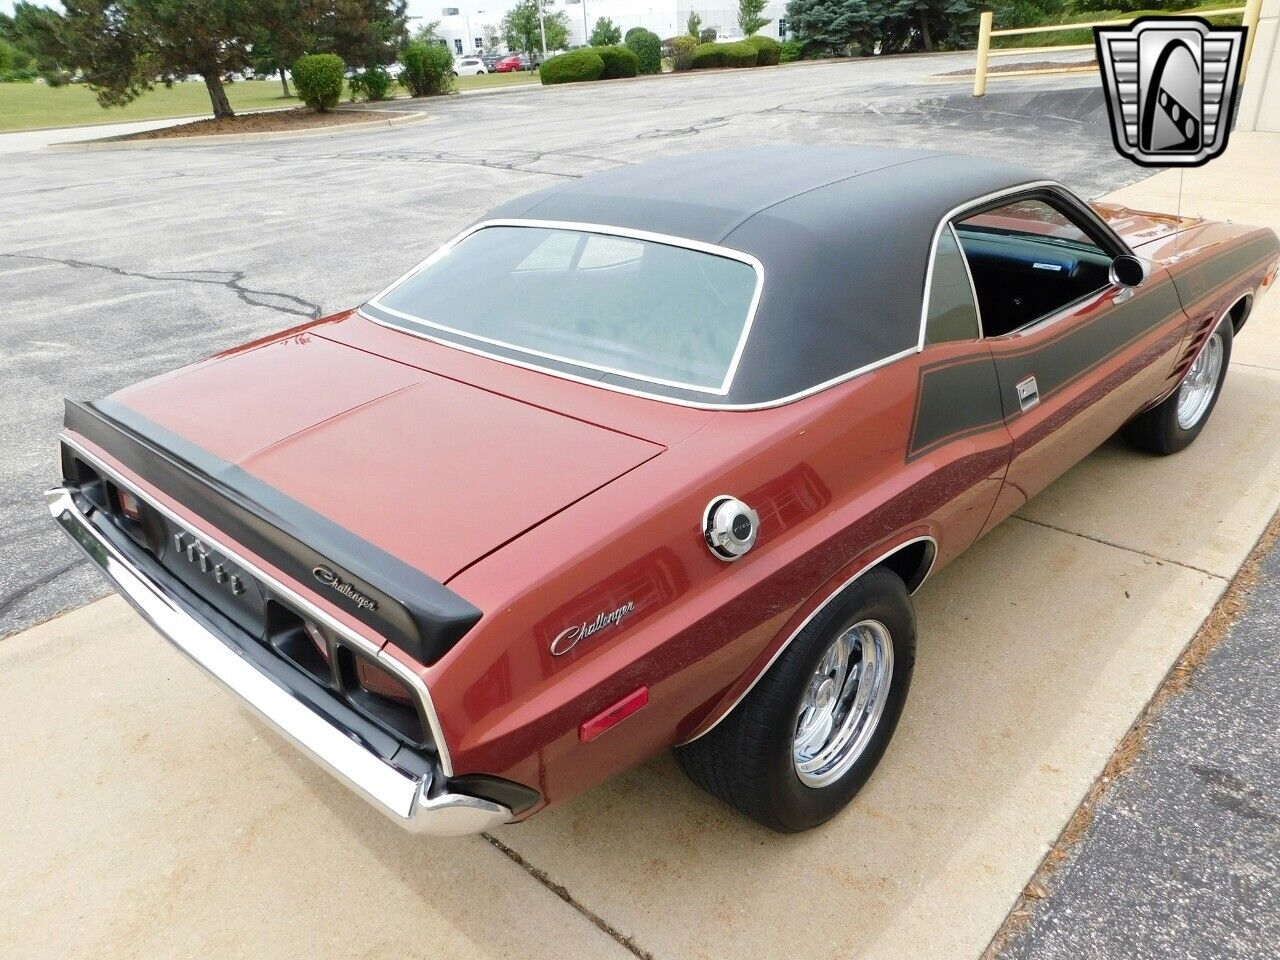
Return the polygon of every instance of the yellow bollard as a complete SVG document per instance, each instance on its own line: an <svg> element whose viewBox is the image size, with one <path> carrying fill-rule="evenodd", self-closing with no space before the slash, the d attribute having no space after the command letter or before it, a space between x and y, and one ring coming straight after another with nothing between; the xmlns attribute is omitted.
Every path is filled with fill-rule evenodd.
<svg viewBox="0 0 1280 960"><path fill-rule="evenodd" d="M1241 64L1240 79L1242 84L1246 73L1256 34L1263 0L1246 0L1245 10L1242 19L1242 24L1247 30Z"/></svg>
<svg viewBox="0 0 1280 960"><path fill-rule="evenodd" d="M989 11L983 11L980 16L980 26L977 51L977 60L975 70L973 96L979 97L985 94L989 53L993 21L993 13Z"/></svg>

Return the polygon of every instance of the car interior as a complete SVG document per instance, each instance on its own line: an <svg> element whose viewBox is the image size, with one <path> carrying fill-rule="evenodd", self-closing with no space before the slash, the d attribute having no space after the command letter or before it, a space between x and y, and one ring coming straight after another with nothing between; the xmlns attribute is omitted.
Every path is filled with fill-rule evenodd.
<svg viewBox="0 0 1280 960"><path fill-rule="evenodd" d="M955 223L956 233L968 261L981 314L984 336L999 336L1013 332L1108 286L1112 257L1053 207L1040 200L1024 200L975 215Z"/></svg>

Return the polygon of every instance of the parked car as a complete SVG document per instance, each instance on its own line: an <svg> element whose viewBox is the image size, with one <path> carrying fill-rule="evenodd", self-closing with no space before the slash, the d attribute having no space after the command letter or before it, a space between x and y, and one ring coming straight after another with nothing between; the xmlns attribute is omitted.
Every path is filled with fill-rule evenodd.
<svg viewBox="0 0 1280 960"><path fill-rule="evenodd" d="M993 161L892 149L775 147L682 156L560 184L497 207L366 303L66 410L61 483L47 494L50 512L129 602L179 649L374 806L413 831L455 835L522 820L670 747L694 782L764 825L785 832L813 827L837 813L872 775L902 712L918 654L911 596L938 570L1119 429L1143 452L1170 455L1194 441L1209 419L1226 377L1233 341L1280 268L1280 244L1272 230L1088 203L1042 175Z"/></svg>
<svg viewBox="0 0 1280 960"><path fill-rule="evenodd" d="M499 61L506 58L506 54L494 51L495 52L485 52L478 54L488 72L496 72L496 66Z"/></svg>
<svg viewBox="0 0 1280 960"><path fill-rule="evenodd" d="M526 54L513 54L498 60L494 68L494 72L501 73L521 71L526 71L531 69L531 62L529 58Z"/></svg>
<svg viewBox="0 0 1280 960"><path fill-rule="evenodd" d="M467 76L482 75L488 73L485 65L481 58L477 56L469 56L456 59L454 65L453 76Z"/></svg>

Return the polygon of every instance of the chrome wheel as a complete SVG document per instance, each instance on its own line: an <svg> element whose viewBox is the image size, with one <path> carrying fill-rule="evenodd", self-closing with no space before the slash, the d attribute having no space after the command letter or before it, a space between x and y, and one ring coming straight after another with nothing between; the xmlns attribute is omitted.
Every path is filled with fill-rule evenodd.
<svg viewBox="0 0 1280 960"><path fill-rule="evenodd" d="M1184 430L1190 430L1203 418L1213 399L1221 372L1224 354L1223 335L1216 330L1185 376L1179 388L1176 411L1178 425Z"/></svg>
<svg viewBox="0 0 1280 960"><path fill-rule="evenodd" d="M793 738L793 761L798 778L809 787L822 787L839 779L863 753L876 729L888 699L893 675L893 641L888 629L879 621L865 620L846 630L828 648L808 682Z"/></svg>

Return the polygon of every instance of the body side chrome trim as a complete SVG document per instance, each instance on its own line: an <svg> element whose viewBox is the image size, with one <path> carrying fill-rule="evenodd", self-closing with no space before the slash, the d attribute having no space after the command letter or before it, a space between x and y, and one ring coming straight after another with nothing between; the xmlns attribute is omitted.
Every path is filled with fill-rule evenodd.
<svg viewBox="0 0 1280 960"><path fill-rule="evenodd" d="M933 547L925 573L911 593L917 592L927 580L936 562L938 550L937 539L929 535L921 535L907 540L890 549L873 561L863 566L852 576L845 580L805 617L796 629L792 631L748 685L702 732L680 744L690 743L706 735L717 726L740 704L794 640L822 611L839 598L843 592L866 573L900 551L916 543L927 542Z"/></svg>
<svg viewBox="0 0 1280 960"><path fill-rule="evenodd" d="M169 596L162 587L133 564L91 524L68 487L56 487L45 493L50 513L131 606L178 649L282 735L370 803L410 832L451 837L485 830L511 819L511 810L487 799L446 792L431 793L434 777L429 773L416 778L396 769L290 691L263 672Z"/></svg>
<svg viewBox="0 0 1280 960"><path fill-rule="evenodd" d="M732 248L665 234L593 223L517 218L500 218L481 221L472 225L453 237L413 268L371 299L367 305L411 322L433 327L465 338L533 356L621 377L694 392L723 396L729 392L754 321L764 285L765 269L759 258ZM491 227L525 227L612 236L677 247L741 262L752 268L757 278L741 334L719 387L707 387L658 378L557 355L471 333L393 309L378 301L427 266L443 258L459 243L475 233Z"/></svg>
<svg viewBox="0 0 1280 960"><path fill-rule="evenodd" d="M419 703L427 720L444 777L452 777L454 772L447 743L427 687L420 676L363 636L340 622L306 597L246 559L237 551L229 547L217 536L207 533L205 528L187 521L149 496L139 495L145 502L182 528L189 529L215 549L286 597L302 611L365 652L379 664L407 684L419 699ZM92 466L138 495L134 483L87 450L63 431L59 438Z"/></svg>

